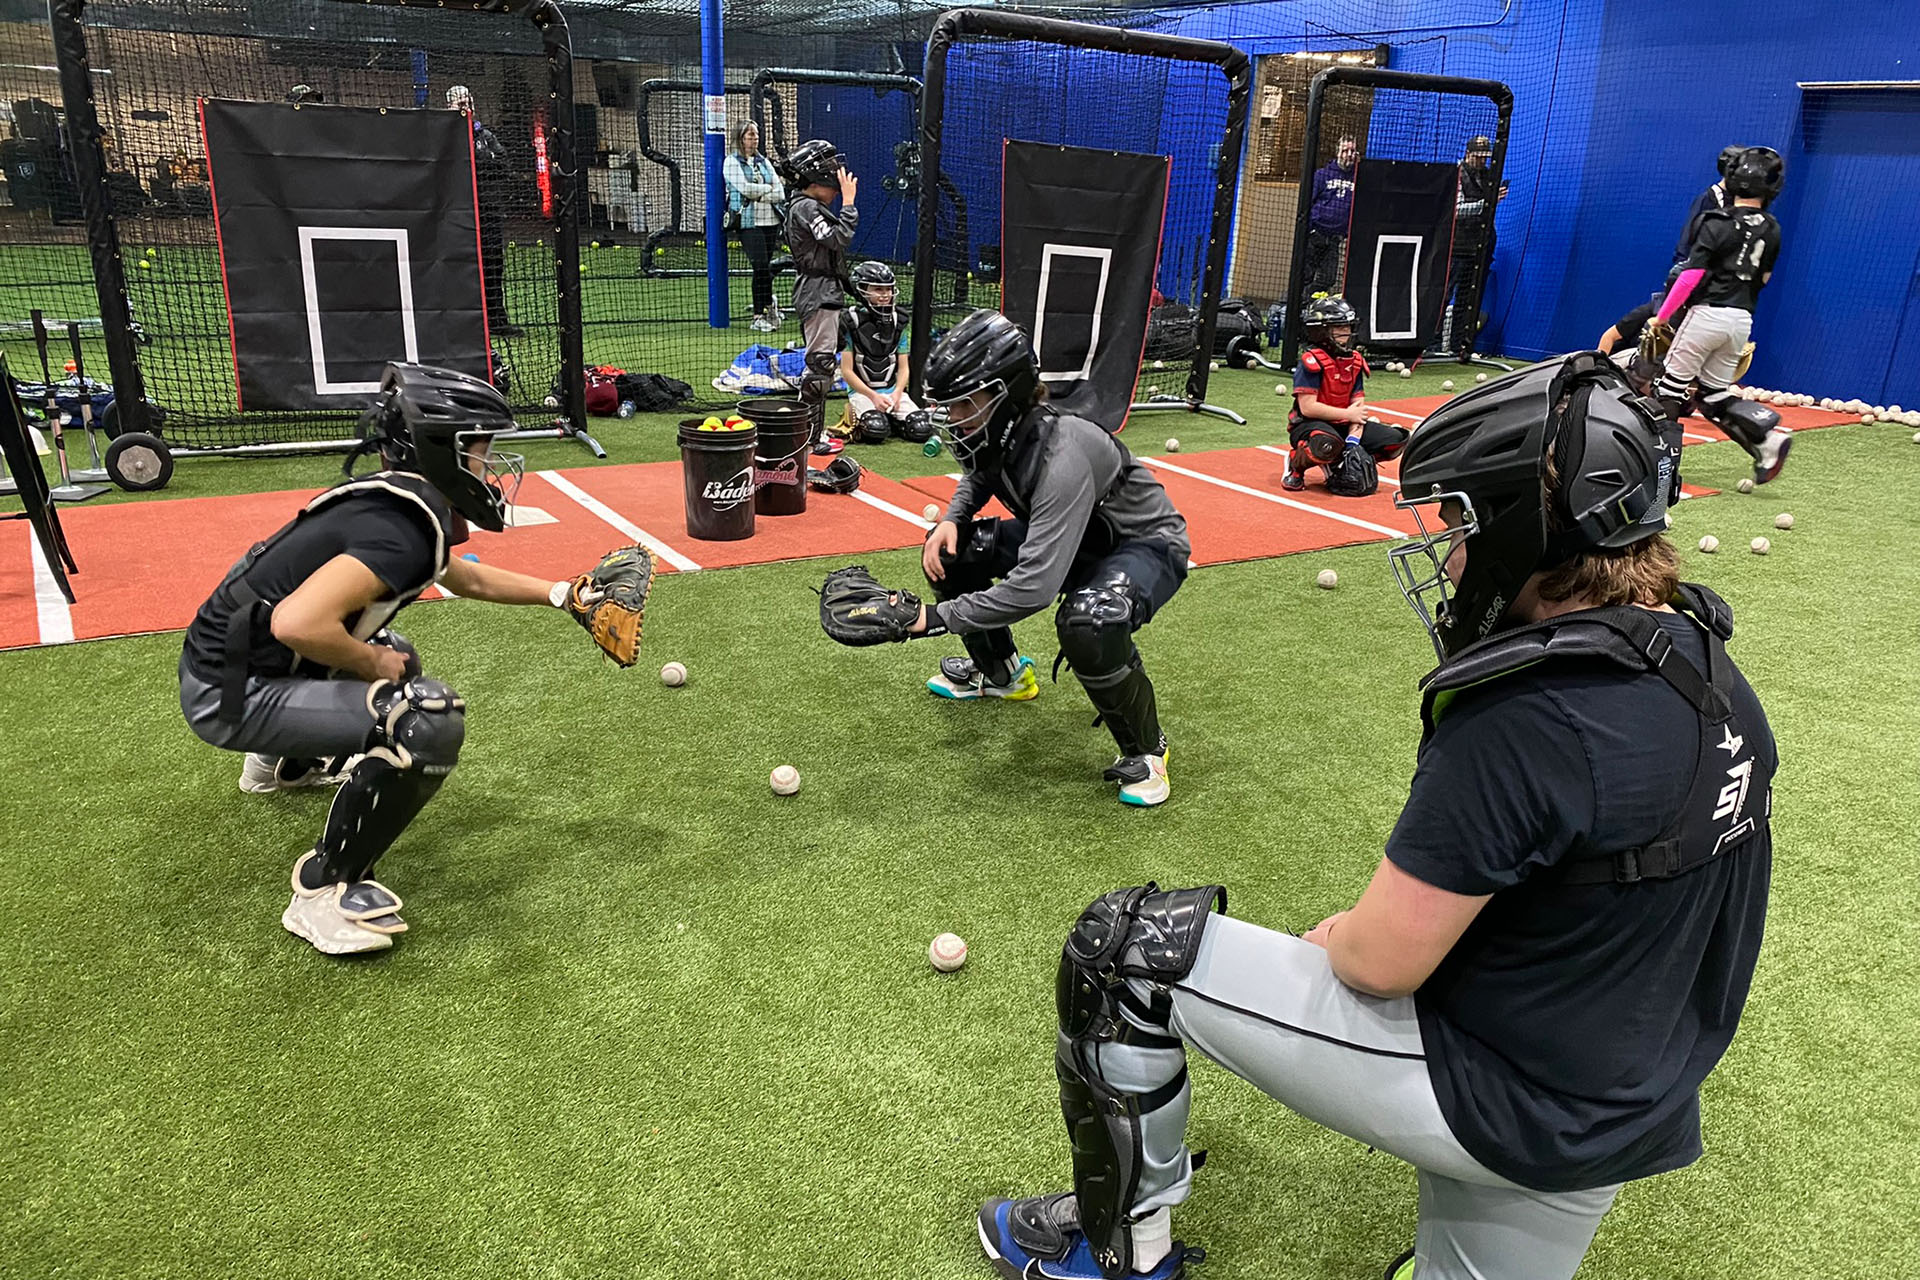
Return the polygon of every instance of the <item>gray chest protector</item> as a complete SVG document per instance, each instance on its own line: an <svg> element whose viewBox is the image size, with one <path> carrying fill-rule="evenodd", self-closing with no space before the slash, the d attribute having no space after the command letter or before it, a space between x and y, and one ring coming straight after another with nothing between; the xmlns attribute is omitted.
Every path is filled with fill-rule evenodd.
<svg viewBox="0 0 1920 1280"><path fill-rule="evenodd" d="M1732 613L1723 600L1704 586L1683 583L1673 604L1703 630L1709 663L1704 674L1679 653L1654 613L1626 606L1582 611L1500 634L1462 650L1423 681L1423 746L1456 693L1542 664L1576 660L1613 662L1627 671L1659 674L1699 715L1699 745L1688 792L1679 809L1655 840L1634 849L1605 849L1577 844L1548 874L1552 882L1569 885L1626 884L1679 877L1744 844L1768 823L1771 805L1771 769L1760 760L1733 704L1733 668L1723 645L1732 634Z"/></svg>

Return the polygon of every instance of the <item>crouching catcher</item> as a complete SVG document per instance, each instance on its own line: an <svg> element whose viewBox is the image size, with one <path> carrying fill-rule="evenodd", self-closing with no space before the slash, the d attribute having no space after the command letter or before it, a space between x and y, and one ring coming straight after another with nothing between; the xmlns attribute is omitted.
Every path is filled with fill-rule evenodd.
<svg viewBox="0 0 1920 1280"><path fill-rule="evenodd" d="M1290 451L1282 488L1297 492L1305 489L1307 471L1314 466L1324 467L1328 491L1338 496L1368 496L1378 488L1377 464L1399 455L1411 433L1406 428L1389 426L1373 419L1367 412L1364 390L1368 367L1364 356L1351 346L1356 312L1342 297L1317 298L1301 316L1310 346L1302 353L1294 377L1294 401L1289 416Z"/></svg>
<svg viewBox="0 0 1920 1280"><path fill-rule="evenodd" d="M1040 692L1033 661L1019 654L1010 627L1055 602L1059 660L1071 667L1115 741L1120 755L1104 773L1126 804L1152 807L1168 799L1167 740L1161 728L1154 689L1132 637L1170 600L1186 576L1190 550L1185 522L1151 472L1102 426L1048 404L1032 345L1017 325L998 312L980 309L956 324L929 356L923 381L936 423L965 471L945 514L923 546L922 566L938 600L933 604L851 579L841 581L842 593L855 586L869 598L849 601L828 633L848 643L848 629L879 628L881 641L949 632L959 635L968 656L943 659L927 689L947 699L1025 701ZM979 511L996 497L1014 514L1008 518L980 518Z"/></svg>
<svg viewBox="0 0 1920 1280"><path fill-rule="evenodd" d="M252 794L339 783L320 840L296 860L283 926L326 954L384 950L406 926L397 894L372 877L374 865L445 782L457 764L465 735L465 701L453 688L425 674L418 651L389 624L436 581L464 599L565 608L622 666L633 663L653 570L650 554L641 546L618 549L576 580L554 582L451 556L471 526L502 531L523 470L520 457L491 450L493 436L514 426L502 393L483 381L445 370L396 363L386 370L379 399L361 421L362 442L346 464L347 476L237 562L199 610L186 635L179 671L182 708L194 733L216 747L247 753L239 786ZM381 471L355 476L353 463L367 451L379 454Z"/></svg>

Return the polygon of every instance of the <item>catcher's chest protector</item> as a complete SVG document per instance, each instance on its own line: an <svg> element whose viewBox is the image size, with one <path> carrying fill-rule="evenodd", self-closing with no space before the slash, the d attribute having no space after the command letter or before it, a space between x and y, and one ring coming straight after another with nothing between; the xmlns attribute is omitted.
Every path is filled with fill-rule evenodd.
<svg viewBox="0 0 1920 1280"><path fill-rule="evenodd" d="M892 321L861 304L842 312L852 320L845 327L858 370L863 380L872 385L891 385L894 378L901 327L896 309Z"/></svg>
<svg viewBox="0 0 1920 1280"><path fill-rule="evenodd" d="M1605 850L1577 845L1545 874L1563 885L1623 884L1676 878L1744 845L1769 825L1772 774L1735 709L1733 671L1723 643L1732 633L1732 612L1716 594L1696 584L1683 584L1676 604L1704 630L1709 665L1705 675L1679 654L1654 614L1630 606L1582 611L1496 636L1468 647L1426 678L1423 711L1423 748L1455 693L1551 662L1606 660L1629 672L1654 672L1667 681L1699 714L1700 733L1692 780L1680 810L1653 842L1635 849Z"/></svg>
<svg viewBox="0 0 1920 1280"><path fill-rule="evenodd" d="M1034 499L1044 481L1045 462L1060 415L1056 409L1043 405L1030 411L1014 438L1002 463L994 472L991 483L992 493L1020 519L1028 520ZM1131 453L1117 437L1107 432L1108 438L1119 455L1119 465L1112 483L1096 502L1096 509L1121 488L1132 462Z"/></svg>
<svg viewBox="0 0 1920 1280"><path fill-rule="evenodd" d="M1349 406L1361 379L1370 371L1363 356L1357 352L1342 356L1336 356L1322 348L1311 348L1301 355L1303 368L1320 374L1321 384L1316 394L1321 403L1332 407L1343 408Z"/></svg>

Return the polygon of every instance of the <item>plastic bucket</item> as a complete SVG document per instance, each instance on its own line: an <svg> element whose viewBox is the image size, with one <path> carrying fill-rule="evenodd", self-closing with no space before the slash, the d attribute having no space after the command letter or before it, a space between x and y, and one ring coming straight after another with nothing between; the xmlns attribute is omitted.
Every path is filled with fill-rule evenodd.
<svg viewBox="0 0 1920 1280"><path fill-rule="evenodd" d="M771 517L804 514L807 503L807 464L811 438L811 423L807 408L799 400L762 398L740 402L738 413L757 424L755 510Z"/></svg>
<svg viewBox="0 0 1920 1280"><path fill-rule="evenodd" d="M700 431L702 419L687 419L680 422L679 436L683 465L686 531L690 538L706 541L731 541L751 538L755 531L755 455L757 430L751 427L734 431Z"/></svg>

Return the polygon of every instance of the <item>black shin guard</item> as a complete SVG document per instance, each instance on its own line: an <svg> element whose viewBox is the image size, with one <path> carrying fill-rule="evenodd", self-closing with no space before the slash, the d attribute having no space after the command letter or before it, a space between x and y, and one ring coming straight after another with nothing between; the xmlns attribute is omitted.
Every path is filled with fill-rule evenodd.
<svg viewBox="0 0 1920 1280"><path fill-rule="evenodd" d="M336 794L309 875L319 878L307 887L362 879L441 786L456 764L464 733L464 701L451 689L435 680L418 676L403 683L381 682L370 687L369 702L378 722L367 751Z"/></svg>
<svg viewBox="0 0 1920 1280"><path fill-rule="evenodd" d="M1080 1224L1103 1275L1113 1280L1129 1275L1133 1261L1131 1229L1145 1153L1141 1120L1178 1100L1188 1085L1184 1064L1153 1088L1137 1094L1114 1086L1099 1071L1099 1053L1126 1046L1160 1050L1181 1048L1182 1042L1168 1030L1171 1005L1166 989L1193 968L1207 919L1214 909L1225 910L1226 892L1218 886L1163 892L1150 885L1110 892L1089 906L1069 934L1057 975L1056 998L1059 1026L1056 1059L1063 1117L1071 1140L1075 1191Z"/></svg>
<svg viewBox="0 0 1920 1280"><path fill-rule="evenodd" d="M1010 629L998 628L990 631L969 633L962 636L962 643L976 668L989 683L1000 686L1010 683L1016 670L1017 646Z"/></svg>
<svg viewBox="0 0 1920 1280"><path fill-rule="evenodd" d="M1100 675L1076 672L1099 716L1112 734L1121 757L1163 753L1166 744L1158 719L1154 689L1136 649L1127 666L1119 672Z"/></svg>
<svg viewBox="0 0 1920 1280"><path fill-rule="evenodd" d="M1100 586L1081 588L1071 593L1055 615L1061 660L1067 663L1079 678L1099 716L1113 735L1122 757L1161 752L1164 748L1151 681L1147 677L1132 638L1136 617L1144 617L1134 584L1123 574Z"/></svg>
<svg viewBox="0 0 1920 1280"><path fill-rule="evenodd" d="M810 450L817 453L824 438L825 426L825 401L834 381L834 356L830 353L808 351L805 357L805 372L800 382L799 397L809 414Z"/></svg>

